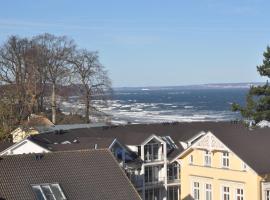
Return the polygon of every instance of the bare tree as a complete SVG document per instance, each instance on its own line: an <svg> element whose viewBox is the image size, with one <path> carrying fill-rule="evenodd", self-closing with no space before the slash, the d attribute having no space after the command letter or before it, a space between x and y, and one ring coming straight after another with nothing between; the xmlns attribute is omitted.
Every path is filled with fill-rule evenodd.
<svg viewBox="0 0 270 200"><path fill-rule="evenodd" d="M75 81L79 87L84 100L85 106L85 123L91 123L89 118L91 109L96 109L92 103L92 100L95 99L105 100L106 95L111 89L111 82L108 76L107 72L104 67L100 64L98 54L97 52L90 52L86 50L79 50L75 52L72 58L69 62L73 65L73 70Z"/></svg>
<svg viewBox="0 0 270 200"><path fill-rule="evenodd" d="M16 114L16 120L18 123L27 115L28 111L28 107L27 103L29 102L29 97L27 93L27 81L30 75L29 74L30 71L27 56L30 47L28 39L24 38L20 38L16 36L11 36L0 48L0 81L4 87L9 88L8 93L9 91L9 96L14 96L12 97L15 101L17 113ZM5 97L3 94L3 98Z"/></svg>
<svg viewBox="0 0 270 200"><path fill-rule="evenodd" d="M71 55L75 48L75 45L73 41L64 36L59 37L46 33L47 34L40 35L34 38L34 42L42 49L42 53L41 57L44 68L46 68L48 81L51 85L52 89L51 94L51 102L52 118L52 122L56 124L56 89L57 85L62 84L68 84L67 78L69 78L71 72L68 61Z"/></svg>

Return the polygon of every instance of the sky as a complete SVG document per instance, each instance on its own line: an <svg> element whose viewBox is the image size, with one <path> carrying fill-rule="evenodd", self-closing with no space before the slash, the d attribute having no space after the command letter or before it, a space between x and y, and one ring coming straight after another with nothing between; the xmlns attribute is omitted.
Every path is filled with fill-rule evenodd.
<svg viewBox="0 0 270 200"><path fill-rule="evenodd" d="M114 87L149 86L168 86L216 83L258 82L266 80L259 76L256 70L256 66L262 64L263 52L270 43L270 19L269 15L270 1L266 0L141 0L45 0L2 0L0 4L0 44L4 43L10 35L16 35L29 37L47 32L57 35L65 35L75 40L79 47L99 52L101 62L108 71Z"/></svg>

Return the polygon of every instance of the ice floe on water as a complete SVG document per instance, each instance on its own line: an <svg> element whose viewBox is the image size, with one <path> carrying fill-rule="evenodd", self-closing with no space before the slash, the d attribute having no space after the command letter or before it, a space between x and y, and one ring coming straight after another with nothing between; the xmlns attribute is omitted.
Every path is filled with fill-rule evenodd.
<svg viewBox="0 0 270 200"><path fill-rule="evenodd" d="M111 116L111 119L113 123L123 124L128 122L135 123L145 123L168 122L172 122L177 121L182 122L205 121L226 121L235 119L240 117L238 113L231 112L230 105L231 107L231 102L236 102L243 103L245 98L246 90L235 91L233 90L192 90L188 91L156 90L137 90L116 92L112 99L104 106L99 100L94 100L93 102L96 107L103 112ZM76 112L83 115L84 104L77 98L74 96L61 104L61 108L65 113Z"/></svg>

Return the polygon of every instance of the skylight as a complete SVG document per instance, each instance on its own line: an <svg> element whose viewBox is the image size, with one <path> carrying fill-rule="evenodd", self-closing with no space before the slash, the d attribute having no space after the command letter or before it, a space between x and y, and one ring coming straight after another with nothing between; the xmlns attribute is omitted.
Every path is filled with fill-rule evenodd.
<svg viewBox="0 0 270 200"><path fill-rule="evenodd" d="M36 196L37 200L66 200L66 198L59 184L57 183L53 183L49 184L38 184L32 185L32 188Z"/></svg>
<svg viewBox="0 0 270 200"><path fill-rule="evenodd" d="M176 149L178 148L170 136L161 136L162 139L167 143L167 147L169 150Z"/></svg>

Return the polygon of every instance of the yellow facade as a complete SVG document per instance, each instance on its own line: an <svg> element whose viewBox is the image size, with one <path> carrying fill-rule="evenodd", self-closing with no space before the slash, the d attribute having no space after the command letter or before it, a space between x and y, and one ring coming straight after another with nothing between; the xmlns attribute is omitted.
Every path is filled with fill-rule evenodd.
<svg viewBox="0 0 270 200"><path fill-rule="evenodd" d="M180 157L179 160L181 164L181 199L185 200L194 199L194 182L199 183L199 200L206 200L206 184L211 184L212 200L223 200L222 195L224 194L222 191L224 186L229 188L229 199L232 200L237 199L237 189L243 189L243 200L257 200L261 199L261 177L255 172L251 168L244 169L242 160L236 156L233 152L229 152L229 168L224 168L222 164L222 159L223 151L212 151L210 155L211 155L211 166L205 166L205 154L206 150L202 149L191 149ZM193 157L193 163L191 163L191 157ZM242 200L241 198L238 199Z"/></svg>
<svg viewBox="0 0 270 200"><path fill-rule="evenodd" d="M26 131L20 128L18 128L14 130L11 134L13 138L13 142L15 143L19 142L25 138L30 135L35 135L39 133L38 131L34 129L30 129Z"/></svg>

